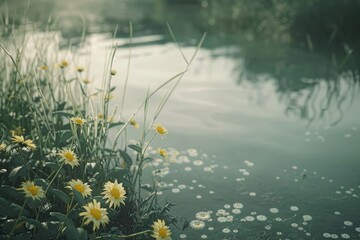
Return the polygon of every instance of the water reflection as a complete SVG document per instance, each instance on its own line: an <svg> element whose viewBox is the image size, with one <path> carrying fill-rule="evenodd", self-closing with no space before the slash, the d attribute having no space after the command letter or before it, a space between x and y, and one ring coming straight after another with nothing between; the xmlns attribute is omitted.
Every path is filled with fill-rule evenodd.
<svg viewBox="0 0 360 240"><path fill-rule="evenodd" d="M284 111L288 115L294 115L307 120L309 125L316 120L331 117L330 126L338 123L349 105L354 101L359 81L357 70L358 55L355 51L360 49L359 35L355 24L359 17L360 3L355 0L345 1L310 0L302 1L232 1L198 0L189 1L149 0L145 1L133 0L118 1L114 0L100 1L62 1L32 0L30 9L26 10L26 3L19 0L12 1L2 0L1 4L3 36L10 35L12 30L23 24L25 20L20 21L22 16L28 16L37 29L44 30L55 29L61 33L60 48L65 48L70 44L74 47L82 45L84 36L96 33L108 33L109 38L118 25L117 38L127 38L129 34L129 21L133 22L135 37L133 47L140 47L165 44L172 40L165 23L169 23L176 33L179 42L184 46L193 46L205 30L209 34L203 47L211 51L213 58L223 57L232 59L236 67L232 70L237 76L234 81L239 85L245 82L250 82L257 88L262 88L263 81L273 81L278 97L285 105ZM129 47L124 40L122 48Z"/></svg>
<svg viewBox="0 0 360 240"><path fill-rule="evenodd" d="M322 0L292 1L229 1L221 2L212 0L190 1L169 1L163 0L133 1L124 1L108 0L104 2L92 1L57 1L37 0L31 1L31 8L27 11L24 1L0 1L2 12L4 35L9 35L12 29L24 23L19 17L25 13L39 30L55 29L61 33L62 40L59 47L80 46L84 35L96 33L112 33L118 24L117 38L127 38L129 34L129 21L133 22L135 29L134 46L158 45L172 41L165 24L167 21L176 32L179 42L184 46L193 46L196 40L204 31L208 32L208 37L203 47L212 51L212 58L222 57L231 58L237 66L233 71L237 74L236 83L249 82L261 88L262 81L275 81L276 91L280 100L285 103L285 114L294 115L307 120L309 124L316 120L332 115L333 119L330 124L335 124L340 121L346 109L354 100L359 80L356 63L359 55L352 52L359 49L359 35L354 24L359 17L357 13L360 6L358 1L335 2ZM127 42L119 47L128 47Z"/></svg>
<svg viewBox="0 0 360 240"><path fill-rule="evenodd" d="M358 93L359 81L359 75L357 69L344 64L351 69L345 70L340 70L330 61L322 56L298 51L294 49L288 48L276 49L268 47L263 47L258 44L257 48L252 45L233 55L234 59L245 59L245 61L238 64L235 70L238 74L237 83L240 84L245 81L249 81L261 89L263 81L274 81L275 86L279 99L286 104L285 113L289 115L294 115L307 120L309 125L313 122L325 118L330 119L329 125L335 125L341 120L346 110L350 107Z"/></svg>

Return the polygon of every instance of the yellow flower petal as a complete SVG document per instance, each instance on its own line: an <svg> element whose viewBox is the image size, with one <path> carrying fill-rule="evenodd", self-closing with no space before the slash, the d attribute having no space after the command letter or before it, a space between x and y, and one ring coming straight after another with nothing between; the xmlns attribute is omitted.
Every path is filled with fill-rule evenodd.
<svg viewBox="0 0 360 240"><path fill-rule="evenodd" d="M99 228L100 228L100 223L101 225L105 225L108 223L109 219L107 215L107 211L105 208L101 208L100 202L97 202L94 198L93 202L89 202L88 204L84 206L85 212L81 212L79 215L84 217L85 222L83 224L87 225L92 222L93 224L93 231L94 231Z"/></svg>
<svg viewBox="0 0 360 240"><path fill-rule="evenodd" d="M21 184L22 187L18 189L24 191L25 195L25 197L29 198L29 197L33 199L34 200L40 200L40 199L45 197L45 193L42 187L40 186L35 185L34 182L30 181L26 181Z"/></svg>
<svg viewBox="0 0 360 240"><path fill-rule="evenodd" d="M162 220L158 219L158 220L154 222L152 226L153 228L153 232L152 237L153 237L157 240L171 240L171 232L168 226L167 227L164 220Z"/></svg>
<svg viewBox="0 0 360 240"><path fill-rule="evenodd" d="M124 200L126 199L126 192L122 185L122 183L118 183L116 179L115 182L111 182L111 181L106 182L104 186L104 191L101 193L104 195L103 199L107 199L106 203L110 203L109 205L110 209L113 205L115 209L117 207L121 204L125 204Z"/></svg>
<svg viewBox="0 0 360 240"><path fill-rule="evenodd" d="M79 165L79 161L76 155L72 150L67 149L63 149L57 154L61 157L61 161L62 161L66 162L64 163L70 165L72 168Z"/></svg>

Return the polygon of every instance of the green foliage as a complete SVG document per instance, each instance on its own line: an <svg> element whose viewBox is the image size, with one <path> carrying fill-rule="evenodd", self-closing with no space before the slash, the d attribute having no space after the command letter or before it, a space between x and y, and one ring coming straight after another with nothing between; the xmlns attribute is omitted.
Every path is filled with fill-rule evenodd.
<svg viewBox="0 0 360 240"><path fill-rule="evenodd" d="M151 187L142 184L145 165L152 162L153 158L145 155L147 148L156 135L148 137L151 127L174 89L187 69L167 81L148 95L141 106L125 121L122 112L118 113L116 107L111 114L110 95L118 89L111 84L112 76L110 72L116 48L113 48L104 72L103 89L92 92L85 83L81 72L71 73L68 61L54 62L48 54L55 50L47 46L46 40L36 47L36 54L25 57L22 48L6 49L11 45L12 37L1 43L0 61L4 63L0 69L0 144L5 144L0 147L0 178L0 238L29 239L84 239L102 237L131 237L131 239L149 239L151 226L156 219L164 219L167 224L177 223L177 219L169 213L173 205L169 203L161 206L155 185ZM147 113L148 101L157 91L175 82L165 96L149 125L148 129L144 128L138 143L128 145L125 130L131 126L130 122L141 108ZM121 190L123 202L118 207L110 207L106 200L105 185L109 183ZM92 221L88 222L80 213L86 212L101 217L110 217L94 232ZM89 212L90 204L96 202L100 204L102 209L106 209L106 213ZM111 227L117 227L118 231L109 235ZM189 62L183 55L188 68L193 58ZM135 150L134 154L129 154L128 149ZM99 100L93 100L95 96L100 96ZM115 134L115 138L109 138L110 134ZM123 96L121 106L126 101ZM116 116L120 116L118 120L114 120ZM132 27L130 23L130 37Z"/></svg>
<svg viewBox="0 0 360 240"><path fill-rule="evenodd" d="M58 189L51 189L51 191L48 191L51 193L57 198L65 204L67 204L71 201L70 200L69 196L62 191Z"/></svg>

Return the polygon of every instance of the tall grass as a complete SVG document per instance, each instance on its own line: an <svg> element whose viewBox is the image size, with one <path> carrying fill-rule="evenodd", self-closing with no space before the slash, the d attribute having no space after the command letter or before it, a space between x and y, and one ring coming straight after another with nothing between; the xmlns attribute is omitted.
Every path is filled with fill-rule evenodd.
<svg viewBox="0 0 360 240"><path fill-rule="evenodd" d="M0 129L0 180L1 184L0 191L1 238L16 239L94 239L117 238L148 239L157 238L160 232L170 238L169 225L178 223L178 219L170 214L172 203L160 204L155 184L151 187L142 185L144 166L153 159L146 154L146 150L154 139L166 133L166 129L160 125L154 129L158 117L169 98L189 68L197 52L204 40L204 35L192 57L188 60L183 54L179 45L179 50L185 62L185 68L153 90L148 92L143 102L128 116L124 115L125 98L131 64L132 25L130 24L129 38L130 42L128 65L120 106L112 108L110 95L118 90L112 83L115 73L112 69L117 47L115 37L108 59L105 64L101 89L94 92L85 78L88 66L73 68L77 65L70 53L67 58L60 58L62 53L53 46L57 36L47 31L41 37L35 36L30 32L20 31L20 42L18 32L14 30L9 37L2 38L0 56L2 63L0 69L0 112L1 116ZM141 136L137 144L128 144L126 134L127 129L136 125L134 120L140 111L144 111ZM148 112L149 100L163 88L168 89L152 116ZM175 41L175 36L169 26L169 31ZM26 52L30 45L33 52ZM102 207L96 207L99 202ZM112 140L111 133L115 136Z"/></svg>

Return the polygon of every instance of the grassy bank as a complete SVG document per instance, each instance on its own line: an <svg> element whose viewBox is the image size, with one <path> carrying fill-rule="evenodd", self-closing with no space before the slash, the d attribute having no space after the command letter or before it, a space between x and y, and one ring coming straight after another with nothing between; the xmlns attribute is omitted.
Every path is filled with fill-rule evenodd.
<svg viewBox="0 0 360 240"><path fill-rule="evenodd" d="M102 89L92 88L87 72L90 66L78 65L70 51L64 58L61 51L53 47L53 42L57 39L49 32L45 32L42 38L35 38L24 29L20 31L11 31L10 35L1 40L0 58L2 62L0 72L0 145L1 192L0 203L0 238L15 239L109 239L119 238L142 239L171 239L171 227L178 223L178 219L170 213L172 203L160 203L155 180L152 185L143 185L143 170L154 159L147 154L147 149L155 138L162 138L169 132L157 119L166 102L189 67L196 53L189 60L183 56L186 65L185 69L153 90L148 92L142 104L130 114L123 114L129 70L124 78L124 89L117 89L111 82L117 75L113 61L116 51L115 40L103 69ZM153 115L148 114L149 101L159 90L166 88L166 93ZM129 128L140 128L141 134L136 144L129 144L126 136ZM110 104L112 93L122 96L121 101L114 107ZM130 23L129 40L129 58L126 63L130 69L131 55L132 27ZM166 156L164 149L159 149L159 156ZM143 119L138 119L138 112L143 112ZM204 36L199 42L199 47L204 40Z"/></svg>

